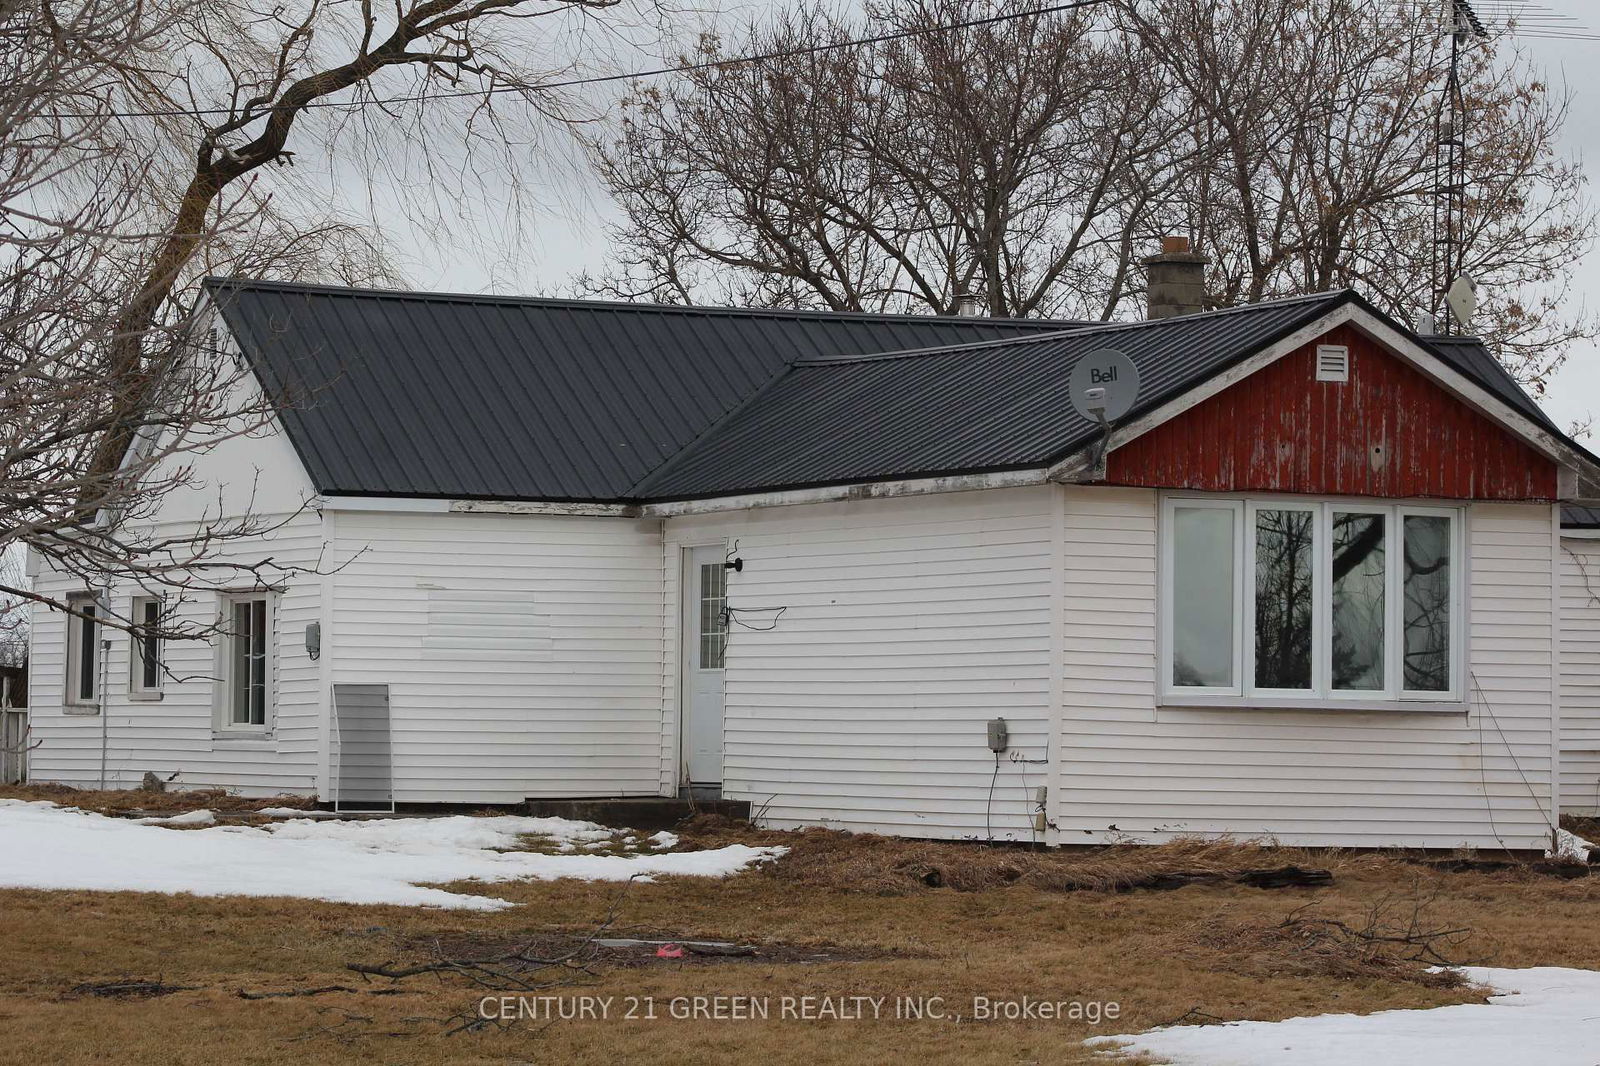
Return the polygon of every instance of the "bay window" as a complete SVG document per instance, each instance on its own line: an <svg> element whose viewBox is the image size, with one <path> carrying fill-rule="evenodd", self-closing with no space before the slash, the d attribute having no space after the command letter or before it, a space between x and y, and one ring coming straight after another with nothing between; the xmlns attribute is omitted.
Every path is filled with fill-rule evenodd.
<svg viewBox="0 0 1600 1066"><path fill-rule="evenodd" d="M1260 702L1415 700L1445 702L1461 699L1461 514L1459 509L1287 498L1234 499L1173 496L1164 500L1162 519L1162 686L1169 699L1231 697Z"/></svg>

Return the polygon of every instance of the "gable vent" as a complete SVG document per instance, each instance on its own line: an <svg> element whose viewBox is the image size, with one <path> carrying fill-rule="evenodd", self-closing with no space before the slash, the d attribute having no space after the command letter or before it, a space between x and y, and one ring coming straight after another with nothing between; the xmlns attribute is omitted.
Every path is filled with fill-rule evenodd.
<svg viewBox="0 0 1600 1066"><path fill-rule="evenodd" d="M1323 382L1349 382L1349 352L1347 346L1319 345L1316 351L1316 380Z"/></svg>

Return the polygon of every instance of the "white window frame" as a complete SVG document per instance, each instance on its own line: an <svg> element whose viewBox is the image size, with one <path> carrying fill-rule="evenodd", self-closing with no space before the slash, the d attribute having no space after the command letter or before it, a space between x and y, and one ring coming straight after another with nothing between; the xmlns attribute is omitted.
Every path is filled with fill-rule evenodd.
<svg viewBox="0 0 1600 1066"><path fill-rule="evenodd" d="M275 725L277 648L276 629L276 594L269 590L250 590L222 593L220 599L215 697L214 702L214 727L217 734L229 736L265 736L271 733ZM235 637L231 630L234 608L237 604L261 602L265 604L263 627L265 637L262 669L263 697L263 721L259 723L239 723L234 720L233 693L234 689L234 666L233 643Z"/></svg>
<svg viewBox="0 0 1600 1066"><path fill-rule="evenodd" d="M1402 593L1393 607L1390 621L1395 662L1397 666L1396 682L1400 699L1460 702L1465 699L1467 592L1466 515L1465 508L1454 508L1403 504L1396 507L1396 520L1401 550L1395 554L1400 576L1397 586ZM1450 688L1444 692L1404 689L1404 613L1403 580L1405 519L1412 516L1450 518L1451 604L1449 624Z"/></svg>
<svg viewBox="0 0 1600 1066"><path fill-rule="evenodd" d="M129 695L131 699L149 701L163 699L163 676L164 642L154 637L155 646L156 668L153 684L147 685L144 678L146 638L129 632ZM130 599L130 622L138 624L143 622L146 608L154 604L157 620L165 614L166 606L164 597L157 595L136 595Z"/></svg>
<svg viewBox="0 0 1600 1066"><path fill-rule="evenodd" d="M1245 602L1241 577L1246 557L1240 531L1244 505L1243 500L1217 497L1192 497L1172 496L1165 499L1162 506L1160 590L1161 653L1159 657L1162 689L1188 696L1238 696L1243 678L1244 652L1239 639ZM1230 686L1172 686L1174 614L1170 589L1175 571L1175 512L1179 506L1186 508L1229 510L1234 513L1234 567L1235 575L1233 605L1235 625L1232 674L1235 682Z"/></svg>
<svg viewBox="0 0 1600 1066"><path fill-rule="evenodd" d="M92 608L97 620L93 624L93 633L89 640L92 695L84 697L81 687L85 637L83 633L84 619L77 614L66 614L65 669L63 703L65 707L78 709L81 714L100 707L102 695L103 659L105 652L102 638L104 609L99 597L91 592L69 594L66 598L67 605L76 612Z"/></svg>
<svg viewBox="0 0 1600 1066"><path fill-rule="evenodd" d="M1277 701L1314 698L1324 689L1326 675L1322 652L1327 626L1321 606L1325 601L1328 586L1321 560L1321 550L1326 533L1322 527L1326 510L1319 507L1317 503L1294 499L1252 498L1244 501L1244 520L1239 534L1244 543L1244 564L1239 580L1243 593L1245 606L1235 638L1240 644L1242 695L1252 698ZM1257 513L1264 511L1299 511L1312 513L1313 543L1312 555L1313 611L1311 657L1311 687L1307 689L1276 689L1257 686L1253 638L1245 648L1244 641L1254 635L1257 601ZM1175 693L1190 691L1174 688Z"/></svg>
<svg viewBox="0 0 1600 1066"><path fill-rule="evenodd" d="M1321 708L1369 711L1388 708L1460 710L1464 705L1467 630L1467 508L1355 498L1290 496L1266 494L1232 496L1172 493L1162 495L1158 541L1158 685L1159 703L1170 706ZM1175 570L1175 512L1178 508L1211 507L1235 511L1234 686L1202 687L1175 686L1172 682L1174 627L1172 595ZM1265 689L1255 686L1256 539L1254 518L1260 510L1310 510L1315 512L1312 688L1308 690ZM1333 513L1379 513L1385 516L1384 688L1370 691L1332 690L1331 590ZM1413 516L1450 518L1450 687L1447 692L1404 689L1404 531L1406 518Z"/></svg>
<svg viewBox="0 0 1600 1066"><path fill-rule="evenodd" d="M1363 702L1395 699L1397 687L1394 666L1396 603L1401 598L1395 595L1400 553L1396 552L1394 536L1398 523L1394 506L1364 501L1328 501L1323 504L1319 522L1317 564L1322 573L1321 584L1328 598L1319 602L1318 616L1327 619L1327 628L1316 648L1321 667L1320 697L1336 703ZM1384 684L1376 690L1334 690L1332 669L1333 639L1331 617L1333 580L1332 575L1333 560L1332 555L1333 517L1335 513L1380 515L1384 520L1384 628L1383 652L1384 660Z"/></svg>

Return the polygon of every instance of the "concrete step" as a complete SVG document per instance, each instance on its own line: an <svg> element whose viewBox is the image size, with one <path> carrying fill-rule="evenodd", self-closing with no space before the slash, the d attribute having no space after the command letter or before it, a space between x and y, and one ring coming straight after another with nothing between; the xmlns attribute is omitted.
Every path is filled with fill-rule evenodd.
<svg viewBox="0 0 1600 1066"><path fill-rule="evenodd" d="M632 797L611 799L529 799L524 803L525 814L538 817L555 817L594 822L611 827L647 830L669 829L679 822L696 814L714 814L735 819L748 819L752 805L747 801L716 799L693 800L663 797Z"/></svg>

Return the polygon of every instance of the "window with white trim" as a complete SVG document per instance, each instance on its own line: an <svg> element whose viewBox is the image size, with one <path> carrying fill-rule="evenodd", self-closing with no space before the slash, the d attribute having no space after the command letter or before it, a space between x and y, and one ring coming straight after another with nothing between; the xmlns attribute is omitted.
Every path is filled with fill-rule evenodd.
<svg viewBox="0 0 1600 1066"><path fill-rule="evenodd" d="M136 628L130 633L130 694L136 697L153 699L161 696L162 680L162 643L159 634L163 613L163 599L155 596L135 596L131 602L131 621Z"/></svg>
<svg viewBox="0 0 1600 1066"><path fill-rule="evenodd" d="M225 730L262 732L270 725L273 709L273 607L271 594L266 591L225 595L223 599L223 633L220 676L221 680L220 725Z"/></svg>
<svg viewBox="0 0 1600 1066"><path fill-rule="evenodd" d="M67 642L65 690L66 703L81 706L97 705L99 696L100 639L99 604L93 594L71 594L67 599L67 605L74 613L67 615Z"/></svg>
<svg viewBox="0 0 1600 1066"><path fill-rule="evenodd" d="M1462 517L1459 509L1353 501L1167 496L1162 516L1162 686L1169 698L1239 697L1263 702L1410 700L1453 703L1462 693Z"/></svg>

